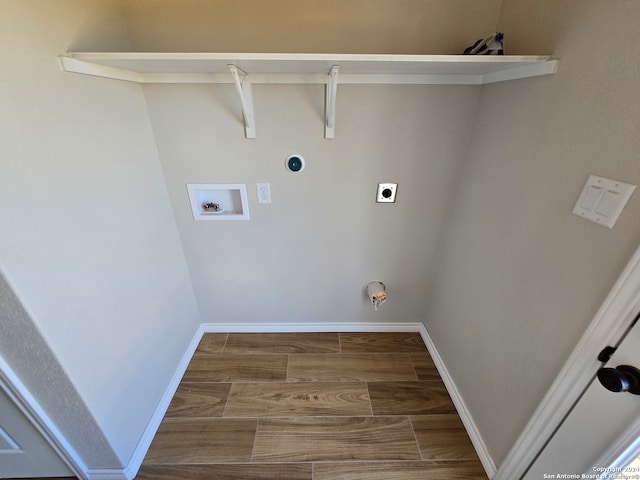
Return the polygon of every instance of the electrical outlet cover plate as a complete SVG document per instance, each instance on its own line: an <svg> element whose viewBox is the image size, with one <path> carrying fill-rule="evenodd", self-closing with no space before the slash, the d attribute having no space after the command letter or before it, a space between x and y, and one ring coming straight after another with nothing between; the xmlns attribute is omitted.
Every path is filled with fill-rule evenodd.
<svg viewBox="0 0 640 480"><path fill-rule="evenodd" d="M394 203L396 199L397 188L398 184L396 183L379 183L377 191L376 202L381 203Z"/></svg>
<svg viewBox="0 0 640 480"><path fill-rule="evenodd" d="M270 183L256 183L257 195L257 200L258 204L271 204L271 198Z"/></svg>

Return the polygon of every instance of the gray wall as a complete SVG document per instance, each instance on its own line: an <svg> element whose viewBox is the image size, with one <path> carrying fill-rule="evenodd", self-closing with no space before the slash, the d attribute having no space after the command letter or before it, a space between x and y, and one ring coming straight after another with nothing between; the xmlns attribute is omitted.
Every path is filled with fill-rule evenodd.
<svg viewBox="0 0 640 480"><path fill-rule="evenodd" d="M70 380L112 448L84 457L89 467L114 467L126 465L198 325L199 318L140 87L136 85L63 73L56 57L68 50L128 50L130 46L119 3L108 1L1 0L0 4L1 72L0 105L0 269L33 322L24 317L21 342L37 344L43 338L62 369L44 369L55 378L43 378L41 385L30 378L31 393L38 399L65 395ZM35 368L46 358L33 356L30 349L2 351L9 361ZM63 415L58 418L62 430L79 440L88 427L81 414L73 421Z"/></svg>
<svg viewBox="0 0 640 480"><path fill-rule="evenodd" d="M477 102L478 87L432 86L338 86L336 139L323 139L324 88L318 85L258 85L253 87L257 126L257 140L245 140L237 96L232 86L148 85L144 89L156 141L203 322L414 322L422 319L433 279L442 230L455 193L457 178ZM459 53L478 36L494 29L501 2L496 0L446 2L430 0L297 2L292 0L185 2L157 0L122 3L135 50L280 52ZM185 183L247 183L251 222L194 222L187 200ZM370 280L385 281L390 300L376 313L363 294ZM399 182L398 201L393 206L374 203L377 182ZM284 160L290 153L301 153L307 160L306 170L297 176L285 171ZM255 182L271 182L273 205L256 205Z"/></svg>
<svg viewBox="0 0 640 480"><path fill-rule="evenodd" d="M260 85L253 87L257 124L257 140L245 140L233 86L155 86L145 86L146 99L203 322L413 322L421 320L435 270L436 253L450 206L479 91L478 87L434 86L338 86L335 140L323 139L322 104L325 90L320 86ZM186 183L247 183L251 220L247 222L194 222L188 200ZM367 282L379 279L387 285L388 302L376 313L364 293ZM375 197L378 182L395 182L399 184L396 204L376 204ZM306 158L306 169L296 175L285 170L285 158L295 152ZM255 182L271 182L272 205L257 205Z"/></svg>
<svg viewBox="0 0 640 480"><path fill-rule="evenodd" d="M477 38L493 31L500 11L501 0L305 0L142 0L130 1L122 0L122 7L127 19L131 41L137 51L194 52L359 53L458 54Z"/></svg>
<svg viewBox="0 0 640 480"><path fill-rule="evenodd" d="M532 0L504 0L499 26L507 35L510 54L533 53L538 45L561 60L557 75L484 87L454 209L451 215L426 322L427 327L464 398L497 464L501 463L640 241L640 194L635 193L612 231L570 213L589 173L638 184L640 180L640 136L640 96L637 85L640 74L638 54L640 3L631 0L601 1L540 2Z"/></svg>

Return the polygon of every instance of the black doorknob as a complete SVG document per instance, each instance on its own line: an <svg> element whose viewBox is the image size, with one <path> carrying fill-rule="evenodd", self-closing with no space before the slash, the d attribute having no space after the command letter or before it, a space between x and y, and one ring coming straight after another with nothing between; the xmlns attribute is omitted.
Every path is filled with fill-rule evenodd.
<svg viewBox="0 0 640 480"><path fill-rule="evenodd" d="M626 365L621 365L615 368L602 368L597 372L597 376L601 384L608 390L614 392L628 392L636 395L640 395L640 370L632 366Z"/></svg>

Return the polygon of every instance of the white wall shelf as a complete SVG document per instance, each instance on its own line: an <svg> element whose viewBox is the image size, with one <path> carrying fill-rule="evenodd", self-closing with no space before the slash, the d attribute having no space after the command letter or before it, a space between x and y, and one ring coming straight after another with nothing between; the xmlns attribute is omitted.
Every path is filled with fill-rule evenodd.
<svg viewBox="0 0 640 480"><path fill-rule="evenodd" d="M251 97L251 84L325 84L327 101L325 117L325 138L333 138L336 91L338 84L403 84L422 85L435 84L480 85L550 74L557 72L558 61L546 56L512 56L345 54L199 53L116 52L74 52L59 56L62 69L66 71L146 84L153 83L234 83L240 96L247 138L255 138L255 122Z"/></svg>
<svg viewBox="0 0 640 480"><path fill-rule="evenodd" d="M233 64L249 75L252 83L328 83L330 70L335 64L340 66L340 84L456 84L477 85L555 73L558 61L546 56L509 56L350 54L282 54L260 53L189 53L107 52L73 52L60 56L62 67L65 71L99 76L142 83L235 83L228 67Z"/></svg>

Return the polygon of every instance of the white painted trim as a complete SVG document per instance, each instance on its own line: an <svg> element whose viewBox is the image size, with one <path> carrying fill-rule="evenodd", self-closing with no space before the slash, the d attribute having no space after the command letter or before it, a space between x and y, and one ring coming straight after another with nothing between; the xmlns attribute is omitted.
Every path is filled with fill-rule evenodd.
<svg viewBox="0 0 640 480"><path fill-rule="evenodd" d="M481 84L487 84L520 79L544 75L555 74L558 68L559 62L558 60L550 60L541 64L527 65L506 70L501 70L494 72L488 73L482 76Z"/></svg>
<svg viewBox="0 0 640 480"><path fill-rule="evenodd" d="M90 469L86 471L86 478L89 480L133 480L129 477L128 477L124 469Z"/></svg>
<svg viewBox="0 0 640 480"><path fill-rule="evenodd" d="M127 480L132 480L138 472L144 458L189 363L204 333L268 333L359 332L419 332L439 372L487 474L491 478L497 469L489 453L468 409L427 331L423 323L253 323L249 324L227 323L204 323L199 326L170 383L147 427L125 471ZM87 480L107 480L107 477L92 477Z"/></svg>
<svg viewBox="0 0 640 480"><path fill-rule="evenodd" d="M231 64L227 66L231 71L236 89L240 99L243 117L245 124L245 130L246 138L256 138L256 134L255 119L251 83L248 79L247 73L238 68L236 65Z"/></svg>
<svg viewBox="0 0 640 480"><path fill-rule="evenodd" d="M325 89L325 138L330 139L334 138L335 128L335 116L336 100L339 69L339 65L333 65L330 70L327 83Z"/></svg>
<svg viewBox="0 0 640 480"><path fill-rule="evenodd" d="M106 67L102 65L97 65L93 63L75 59L70 57L59 56L61 68L66 71L101 77L140 83L142 82L142 78L139 73L128 70L121 69L113 67Z"/></svg>
<svg viewBox="0 0 640 480"><path fill-rule="evenodd" d="M640 451L640 418L637 418L621 437L585 472L583 478L589 478L588 475L594 474L596 467L608 467L614 469L618 468L621 471L633 461L638 455ZM612 469L610 473L615 473ZM638 472L628 472L629 474Z"/></svg>
<svg viewBox="0 0 640 480"><path fill-rule="evenodd" d="M492 479L497 470L496 466L476 425L468 409L464 400L447 369L445 364L436 347L424 326L420 331L424 342L444 383L469 436L488 477Z"/></svg>
<svg viewBox="0 0 640 480"><path fill-rule="evenodd" d="M342 78L343 73L357 79L354 83L361 83L480 84L555 73L558 63L546 56L420 55L340 54L283 54L261 53L172 53L150 52L71 52L60 56L60 63L63 70L71 72L142 83L183 83L187 82L232 83L232 78L219 74L226 72L229 64L234 64L251 75L251 83L290 83L294 81L304 83L328 83L326 75L317 75L329 70L335 64L344 69L339 83L345 83Z"/></svg>
<svg viewBox="0 0 640 480"><path fill-rule="evenodd" d="M343 333L350 332L420 332L424 327L422 323L254 323L250 324L222 323L204 323L201 326L205 333L294 333L335 332Z"/></svg>
<svg viewBox="0 0 640 480"><path fill-rule="evenodd" d="M607 345L617 346L640 309L640 248L638 248L627 265L574 350L497 472L493 480L510 480L521 478L551 436L592 379L600 364L597 359L598 353Z"/></svg>
<svg viewBox="0 0 640 480"><path fill-rule="evenodd" d="M200 341L204 332L203 325L200 325L197 329L174 374L157 407L148 423L142 436L124 471L125 475L124 479L131 480L136 476L147 452L173 397ZM95 477L96 480L102 479L107 480L105 477ZM92 476L89 480L93 480Z"/></svg>
<svg viewBox="0 0 640 480"><path fill-rule="evenodd" d="M69 443L53 422L0 354L0 389L6 392L10 399L27 418L61 459L80 480L90 480L86 473L88 469L75 450Z"/></svg>

